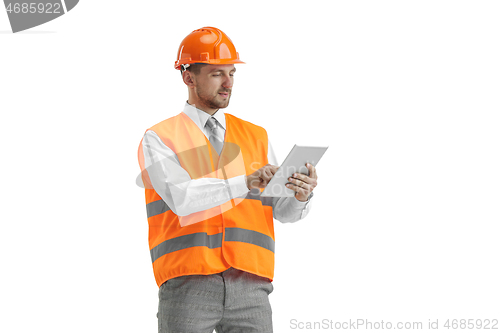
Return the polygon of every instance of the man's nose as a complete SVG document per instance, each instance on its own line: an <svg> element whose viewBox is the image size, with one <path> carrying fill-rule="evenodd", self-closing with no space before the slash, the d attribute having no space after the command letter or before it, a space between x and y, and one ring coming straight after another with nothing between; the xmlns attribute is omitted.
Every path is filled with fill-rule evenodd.
<svg viewBox="0 0 500 333"><path fill-rule="evenodd" d="M233 83L233 79L232 77L228 75L229 76L225 76L224 75L225 79L222 84L223 87L228 88L232 88Z"/></svg>

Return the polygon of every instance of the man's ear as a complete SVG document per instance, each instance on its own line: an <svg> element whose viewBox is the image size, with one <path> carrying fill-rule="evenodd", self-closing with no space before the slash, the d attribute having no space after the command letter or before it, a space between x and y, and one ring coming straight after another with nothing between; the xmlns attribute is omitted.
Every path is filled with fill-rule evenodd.
<svg viewBox="0 0 500 333"><path fill-rule="evenodd" d="M189 87L194 87L195 85L195 77L191 72L186 70L186 71L183 72L182 75L184 83Z"/></svg>

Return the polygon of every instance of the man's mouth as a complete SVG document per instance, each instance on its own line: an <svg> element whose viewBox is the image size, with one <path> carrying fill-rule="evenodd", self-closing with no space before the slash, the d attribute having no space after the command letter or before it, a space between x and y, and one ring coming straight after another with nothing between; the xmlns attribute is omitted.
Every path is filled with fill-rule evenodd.
<svg viewBox="0 0 500 333"><path fill-rule="evenodd" d="M219 95L223 96L221 97L227 98L229 96L229 92L220 92Z"/></svg>

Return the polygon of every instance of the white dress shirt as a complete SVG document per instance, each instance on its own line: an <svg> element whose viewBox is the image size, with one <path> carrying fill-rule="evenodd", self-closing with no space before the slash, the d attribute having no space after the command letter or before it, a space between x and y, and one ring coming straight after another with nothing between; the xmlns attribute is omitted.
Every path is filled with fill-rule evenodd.
<svg viewBox="0 0 500 333"><path fill-rule="evenodd" d="M182 168L174 152L166 146L154 131L148 130L145 134L142 142L145 166L148 170L149 178L154 189L176 215L183 216L215 207L237 197L244 197L249 191L246 184L245 175L235 177L227 179L209 178L191 179L187 171ZM309 212L311 199L305 202L301 202L294 197L272 197L273 217L281 222L295 222L305 217ZM200 129L208 138L210 134L205 126L206 122L211 115L186 103L183 111ZM212 116L219 122L217 129L219 138L224 138L226 126L225 115L221 108ZM268 164L278 165L272 146L268 139Z"/></svg>

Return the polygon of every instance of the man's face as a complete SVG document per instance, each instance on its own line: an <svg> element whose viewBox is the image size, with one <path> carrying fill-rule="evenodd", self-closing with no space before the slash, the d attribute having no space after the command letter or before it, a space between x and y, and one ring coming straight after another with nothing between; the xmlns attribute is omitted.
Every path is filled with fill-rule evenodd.
<svg viewBox="0 0 500 333"><path fill-rule="evenodd" d="M196 74L194 80L195 84L194 91L197 96L199 103L208 108L213 109L225 108L228 106L231 94L233 83L233 76L236 70L233 64L228 65L209 65L201 66L200 72Z"/></svg>

